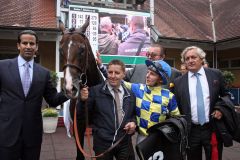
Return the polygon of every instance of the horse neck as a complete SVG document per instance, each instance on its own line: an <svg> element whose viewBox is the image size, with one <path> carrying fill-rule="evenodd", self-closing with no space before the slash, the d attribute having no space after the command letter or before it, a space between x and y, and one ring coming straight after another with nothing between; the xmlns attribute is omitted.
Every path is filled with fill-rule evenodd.
<svg viewBox="0 0 240 160"><path fill-rule="evenodd" d="M87 74L88 80L87 84L89 87L94 86L101 83L102 81L103 83L103 79L101 74L97 68L93 69L95 70L87 70Z"/></svg>

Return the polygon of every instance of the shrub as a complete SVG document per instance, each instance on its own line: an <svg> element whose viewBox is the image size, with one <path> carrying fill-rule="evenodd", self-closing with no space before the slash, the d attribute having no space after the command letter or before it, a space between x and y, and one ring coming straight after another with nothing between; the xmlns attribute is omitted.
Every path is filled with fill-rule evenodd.
<svg viewBox="0 0 240 160"><path fill-rule="evenodd" d="M54 108L46 108L42 110L42 116L45 117L58 117L58 111Z"/></svg>
<svg viewBox="0 0 240 160"><path fill-rule="evenodd" d="M234 82L235 78L234 74L230 71L222 71L226 84L227 87L231 87L233 82Z"/></svg>
<svg viewBox="0 0 240 160"><path fill-rule="evenodd" d="M55 87L57 87L57 85L59 78L57 73L53 71L51 71L50 74L52 85Z"/></svg>

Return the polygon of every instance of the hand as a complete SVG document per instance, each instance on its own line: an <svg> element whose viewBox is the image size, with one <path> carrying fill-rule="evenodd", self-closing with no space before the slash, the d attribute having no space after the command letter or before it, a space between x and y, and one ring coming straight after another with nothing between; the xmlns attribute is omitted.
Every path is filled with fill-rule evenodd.
<svg viewBox="0 0 240 160"><path fill-rule="evenodd" d="M83 87L80 91L80 97L81 101L86 101L88 98L89 90L88 92L88 87Z"/></svg>
<svg viewBox="0 0 240 160"><path fill-rule="evenodd" d="M97 50L96 52L96 62L99 68L100 66L101 68L102 63L101 56L100 58L100 54Z"/></svg>
<svg viewBox="0 0 240 160"><path fill-rule="evenodd" d="M218 120L222 118L222 114L219 110L215 110L211 115L213 116L211 117L218 119Z"/></svg>
<svg viewBox="0 0 240 160"><path fill-rule="evenodd" d="M126 130L126 133L129 134L133 134L135 132L136 126L135 122L129 122L125 125L124 130Z"/></svg>

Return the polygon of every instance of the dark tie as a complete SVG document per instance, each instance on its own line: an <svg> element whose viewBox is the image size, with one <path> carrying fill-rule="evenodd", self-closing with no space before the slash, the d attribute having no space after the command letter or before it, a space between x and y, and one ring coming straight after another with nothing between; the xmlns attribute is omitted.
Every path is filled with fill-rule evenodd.
<svg viewBox="0 0 240 160"><path fill-rule="evenodd" d="M115 97L116 107L115 105L116 113L118 127L121 123L122 121L122 111L120 103L119 93L119 89L113 89Z"/></svg>
<svg viewBox="0 0 240 160"><path fill-rule="evenodd" d="M200 74L198 73L194 73L195 77L196 75L197 81L196 88L197 104L197 110L198 120L199 124L203 125L206 121L205 116L205 109L204 104L203 93L201 83L199 78Z"/></svg>
<svg viewBox="0 0 240 160"><path fill-rule="evenodd" d="M30 76L29 67L30 66L28 62L27 61L24 65L24 69L22 83L23 88L25 96L26 96L29 90L31 82Z"/></svg>

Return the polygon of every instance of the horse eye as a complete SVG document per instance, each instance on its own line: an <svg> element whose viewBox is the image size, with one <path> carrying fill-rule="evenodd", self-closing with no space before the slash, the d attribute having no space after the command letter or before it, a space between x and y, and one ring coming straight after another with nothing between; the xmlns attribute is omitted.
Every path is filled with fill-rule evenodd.
<svg viewBox="0 0 240 160"><path fill-rule="evenodd" d="M79 49L78 53L79 52L80 55L83 51L84 53L85 46L84 45L80 45Z"/></svg>
<svg viewBox="0 0 240 160"><path fill-rule="evenodd" d="M85 50L83 48L79 48L79 54L80 54Z"/></svg>

